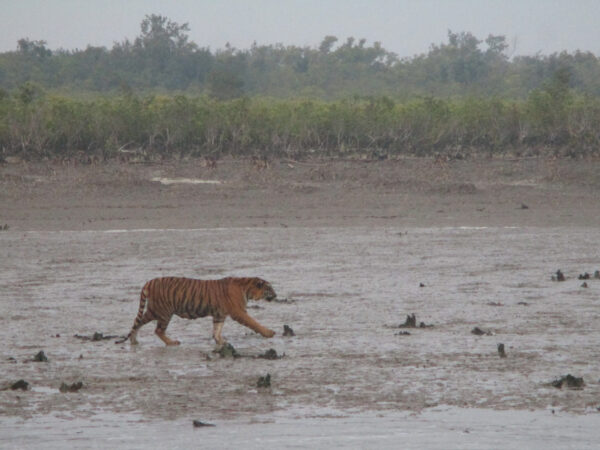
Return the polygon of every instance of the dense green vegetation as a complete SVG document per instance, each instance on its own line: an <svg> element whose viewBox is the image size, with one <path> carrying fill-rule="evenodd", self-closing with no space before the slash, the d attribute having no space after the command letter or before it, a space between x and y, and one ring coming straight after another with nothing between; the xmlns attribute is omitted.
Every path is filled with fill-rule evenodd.
<svg viewBox="0 0 600 450"><path fill-rule="evenodd" d="M600 147L600 98L574 94L559 77L541 89L533 91L525 101L468 97L444 100L430 97L396 102L388 97L356 98L334 101L300 99L244 98L225 101L202 97L150 95L139 97L132 94L97 98L89 100L42 94L32 85L21 86L16 95L0 98L0 146L6 154L20 154L29 158L64 156L81 151L106 157L116 156L119 150L137 149L153 155L211 155L217 157L223 154L301 157L316 153L320 155L354 155L358 153L385 155L412 154L423 155L438 152L467 152L472 150L498 152L542 149L577 154L596 152Z"/></svg>
<svg viewBox="0 0 600 450"><path fill-rule="evenodd" d="M339 46L336 37L326 37L318 48L273 45L240 50L229 47L214 53L189 41L187 25L178 25L161 16L150 15L142 21L140 37L115 44L112 49L94 47L73 51L49 51L44 41L19 40L17 51L0 54L0 155L19 154L28 158L66 156L81 152L111 157L132 148L153 155L284 155L299 157L311 154L332 155L364 153L382 155L464 152L473 149L491 152L548 150L584 154L600 149L600 61L591 53L507 58L505 37L491 35L483 42L468 33L448 33L448 42L430 47L429 53L401 60L377 43L370 46L350 38Z"/></svg>

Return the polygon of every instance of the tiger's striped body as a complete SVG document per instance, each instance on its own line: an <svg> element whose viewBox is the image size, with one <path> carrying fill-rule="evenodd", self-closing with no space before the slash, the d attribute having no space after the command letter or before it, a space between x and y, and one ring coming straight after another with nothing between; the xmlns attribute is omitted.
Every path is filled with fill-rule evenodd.
<svg viewBox="0 0 600 450"><path fill-rule="evenodd" d="M269 301L275 298L276 294L269 283L259 278L238 278L230 277L217 280L202 280L178 277L162 277L148 281L142 289L140 297L140 306L131 331L125 338L117 343L130 339L131 344L137 344L137 332L141 326L153 320L157 321L155 333L168 345L179 345L179 341L171 339L164 334L173 314L183 318L193 319L209 316L213 316L213 337L219 348L226 342L221 336L221 332L225 319L229 316L233 319L266 337L272 337L275 333L271 330L264 327L246 313L247 300L257 300L264 299Z"/></svg>

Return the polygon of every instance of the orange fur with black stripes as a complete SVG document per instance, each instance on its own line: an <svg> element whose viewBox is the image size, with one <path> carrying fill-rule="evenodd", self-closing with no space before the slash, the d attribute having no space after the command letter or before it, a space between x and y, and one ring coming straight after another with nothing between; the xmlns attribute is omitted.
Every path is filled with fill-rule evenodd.
<svg viewBox="0 0 600 450"><path fill-rule="evenodd" d="M193 319L209 316L213 316L213 337L219 349L227 342L222 338L221 333L224 321L228 316L258 333L268 338L272 337L275 332L263 326L247 314L246 307L247 301L264 299L270 301L277 297L269 282L259 278L242 278L230 277L217 280L202 280L178 277L162 277L148 281L141 290L139 310L129 335L116 343L121 343L130 338L131 344L137 344L136 336L140 327L153 320L157 321L155 333L167 345L180 345L179 341L170 339L165 333L173 314L183 318Z"/></svg>

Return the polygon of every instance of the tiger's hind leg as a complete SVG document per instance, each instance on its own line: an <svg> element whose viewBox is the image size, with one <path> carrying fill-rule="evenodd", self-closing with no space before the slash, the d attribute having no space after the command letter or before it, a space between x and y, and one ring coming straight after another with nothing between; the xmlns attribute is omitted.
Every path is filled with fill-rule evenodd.
<svg viewBox="0 0 600 450"><path fill-rule="evenodd" d="M165 334L167 328L170 321L170 318L166 319L157 319L157 325L155 330L155 334L168 346L180 345L180 341L171 339Z"/></svg>
<svg viewBox="0 0 600 450"><path fill-rule="evenodd" d="M148 311L146 311L140 319L140 321L136 320L132 329L129 337L131 345L138 345L137 336L138 330L144 325L149 322L156 319L153 314Z"/></svg>

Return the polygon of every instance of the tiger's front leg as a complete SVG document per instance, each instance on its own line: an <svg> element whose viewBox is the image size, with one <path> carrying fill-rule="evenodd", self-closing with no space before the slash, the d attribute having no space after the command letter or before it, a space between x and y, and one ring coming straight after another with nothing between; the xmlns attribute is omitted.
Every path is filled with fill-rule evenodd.
<svg viewBox="0 0 600 450"><path fill-rule="evenodd" d="M271 338L275 335L274 331L263 326L245 312L241 312L231 316L234 320L258 333L267 338Z"/></svg>
<svg viewBox="0 0 600 450"><path fill-rule="evenodd" d="M226 340L222 336L221 334L224 323L224 318L213 318L213 339L215 340L216 344L214 351L218 352L226 344Z"/></svg>

